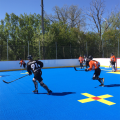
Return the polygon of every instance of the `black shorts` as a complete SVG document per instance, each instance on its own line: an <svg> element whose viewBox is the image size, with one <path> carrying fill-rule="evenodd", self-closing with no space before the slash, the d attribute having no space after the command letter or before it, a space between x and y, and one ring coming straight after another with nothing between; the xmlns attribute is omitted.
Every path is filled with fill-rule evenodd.
<svg viewBox="0 0 120 120"><path fill-rule="evenodd" d="M115 66L115 62L111 62L111 64Z"/></svg>
<svg viewBox="0 0 120 120"><path fill-rule="evenodd" d="M98 68L96 69L95 70L94 76L95 74L95 76L99 76L101 72L101 70L102 69Z"/></svg>
<svg viewBox="0 0 120 120"><path fill-rule="evenodd" d="M34 78L40 82L44 79L41 77L42 73L41 71L40 71L38 71L34 73Z"/></svg>
<svg viewBox="0 0 120 120"><path fill-rule="evenodd" d="M89 61L86 61L86 66L89 66Z"/></svg>

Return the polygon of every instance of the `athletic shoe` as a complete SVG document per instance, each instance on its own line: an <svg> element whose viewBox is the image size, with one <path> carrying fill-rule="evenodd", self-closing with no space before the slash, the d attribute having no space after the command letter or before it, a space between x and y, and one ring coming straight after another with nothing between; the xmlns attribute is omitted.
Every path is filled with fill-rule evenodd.
<svg viewBox="0 0 120 120"><path fill-rule="evenodd" d="M48 95L50 95L52 93L51 89L47 94Z"/></svg>
<svg viewBox="0 0 120 120"><path fill-rule="evenodd" d="M38 90L35 90L31 92L38 93Z"/></svg>
<svg viewBox="0 0 120 120"><path fill-rule="evenodd" d="M104 84L100 84L102 85L98 85L104 87Z"/></svg>

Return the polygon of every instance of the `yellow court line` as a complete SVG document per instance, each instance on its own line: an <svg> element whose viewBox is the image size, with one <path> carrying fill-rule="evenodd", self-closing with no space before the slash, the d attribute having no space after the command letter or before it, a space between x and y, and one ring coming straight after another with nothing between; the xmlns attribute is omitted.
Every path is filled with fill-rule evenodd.
<svg viewBox="0 0 120 120"><path fill-rule="evenodd" d="M26 73L19 73L22 74L27 74L29 72L24 72Z"/></svg>
<svg viewBox="0 0 120 120"><path fill-rule="evenodd" d="M101 70L107 71L111 71L113 70L108 70L102 69Z"/></svg>
<svg viewBox="0 0 120 120"><path fill-rule="evenodd" d="M106 72L108 73L119 74L120 74L120 72Z"/></svg>
<svg viewBox="0 0 120 120"><path fill-rule="evenodd" d="M26 73L19 73L22 74L28 74Z"/></svg>

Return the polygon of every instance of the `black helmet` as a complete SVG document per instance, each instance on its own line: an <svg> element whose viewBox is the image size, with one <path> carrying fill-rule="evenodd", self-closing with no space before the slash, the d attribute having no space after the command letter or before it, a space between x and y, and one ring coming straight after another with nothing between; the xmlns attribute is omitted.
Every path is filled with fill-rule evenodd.
<svg viewBox="0 0 120 120"><path fill-rule="evenodd" d="M22 60L22 58L19 58L19 60Z"/></svg>
<svg viewBox="0 0 120 120"><path fill-rule="evenodd" d="M111 57L112 56L115 54L111 53Z"/></svg>
<svg viewBox="0 0 120 120"><path fill-rule="evenodd" d="M27 57L30 61L32 59L32 55L30 55Z"/></svg>
<svg viewBox="0 0 120 120"><path fill-rule="evenodd" d="M87 58L91 60L92 60L92 56L91 55Z"/></svg>

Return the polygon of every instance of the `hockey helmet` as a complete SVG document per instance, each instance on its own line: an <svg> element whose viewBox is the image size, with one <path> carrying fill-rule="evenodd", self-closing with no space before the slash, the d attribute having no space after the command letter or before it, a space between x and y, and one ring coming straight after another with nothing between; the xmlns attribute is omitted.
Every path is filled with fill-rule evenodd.
<svg viewBox="0 0 120 120"><path fill-rule="evenodd" d="M111 57L112 56L115 54L111 53Z"/></svg>
<svg viewBox="0 0 120 120"><path fill-rule="evenodd" d="M91 60L92 60L92 56L91 55L87 58Z"/></svg>
<svg viewBox="0 0 120 120"><path fill-rule="evenodd" d="M28 58L30 61L32 59L32 55L28 55L27 59Z"/></svg>

